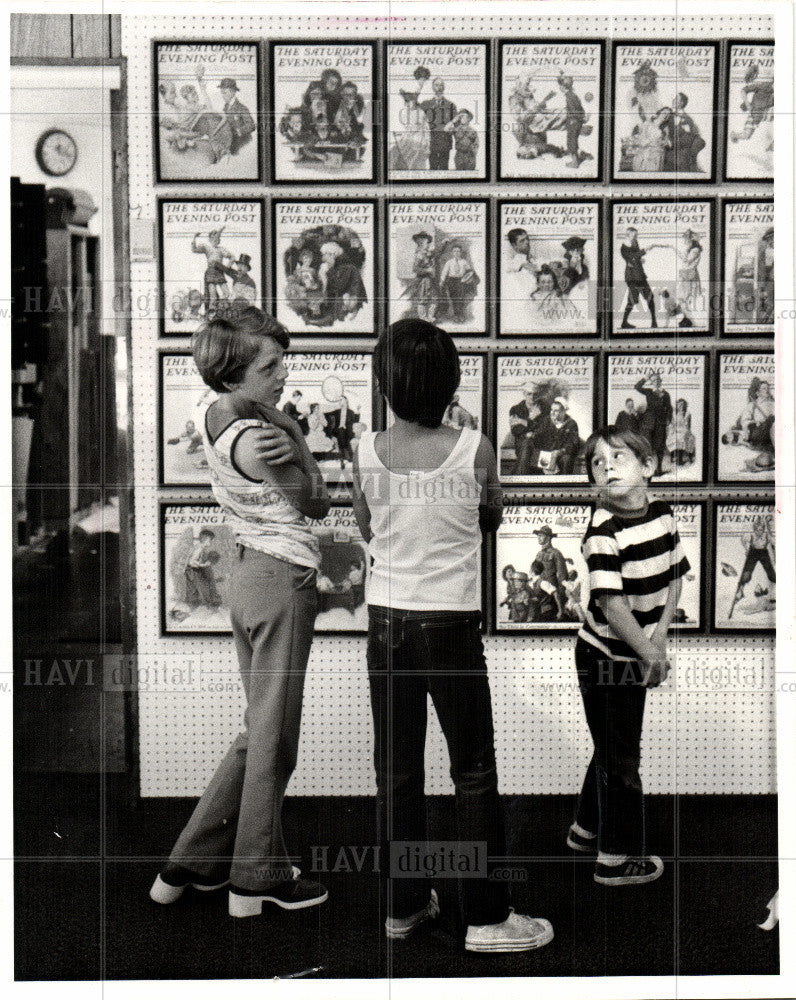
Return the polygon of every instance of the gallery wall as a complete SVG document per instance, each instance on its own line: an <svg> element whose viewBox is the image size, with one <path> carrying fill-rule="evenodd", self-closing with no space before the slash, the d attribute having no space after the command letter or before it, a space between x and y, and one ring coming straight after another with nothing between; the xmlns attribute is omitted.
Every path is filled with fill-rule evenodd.
<svg viewBox="0 0 796 1000"><path fill-rule="evenodd" d="M684 399L688 418L675 434L673 413L656 492L672 501L692 567L678 617L675 678L649 698L644 780L650 792L772 792L775 787L773 636L774 585L762 559L741 587L749 535L773 530L773 450L733 442L733 427L748 404L751 380L773 384L773 304L766 278L774 192L766 159L765 117L737 111L750 64L765 82L771 22L756 18L495 18L349 22L342 18L134 17L122 18L122 53L128 58L140 764L142 796L198 795L240 725L243 703L224 606L225 566L232 545L205 481L194 419L206 399L189 355L189 334L207 309L206 271L214 229L231 272L246 274L254 300L274 312L293 332L287 398L294 390L309 434L334 442L322 462L338 504L320 530L326 581L307 681L299 764L290 789L293 794L370 794L373 790L371 726L364 661L363 549L345 501L357 430L383 427L388 418L369 381L369 357L380 329L409 310L427 310L418 276L427 250L438 277L434 318L453 333L463 357L463 379L453 423L475 420L496 445L506 492L506 519L494 544L484 545L482 593L502 790L514 793L572 793L590 751L571 663L578 604L587 598L578 544L592 502L578 454L522 453L517 428L526 387L564 401L581 439L633 399L641 411L657 371L672 405ZM573 574L566 616L530 616L506 589L506 566L528 570L545 524ZM359 126L337 142L324 121L306 136L310 85L328 65L339 65ZM447 100L472 113L472 124L459 120L446 158L440 136L417 141L416 107L433 96L433 78L445 76ZM217 573L204 605L184 592L179 568L203 526L212 529ZM224 79L253 120L236 135L193 139L194 100L218 121ZM324 300L318 275L331 239L356 271L344 306ZM623 326L630 287L622 251L635 227L657 316L653 327L642 289ZM670 105L686 90L690 101L678 120L703 142L665 146L676 126L649 127L657 103ZM428 791L450 791L446 754L433 716L427 752ZM564 113L567 88L578 95L585 127L567 132ZM348 439L330 433L344 394L353 419ZM534 262L536 290L523 283L523 259ZM456 243L467 267L447 267ZM529 234L528 250L515 246L517 229Z"/></svg>

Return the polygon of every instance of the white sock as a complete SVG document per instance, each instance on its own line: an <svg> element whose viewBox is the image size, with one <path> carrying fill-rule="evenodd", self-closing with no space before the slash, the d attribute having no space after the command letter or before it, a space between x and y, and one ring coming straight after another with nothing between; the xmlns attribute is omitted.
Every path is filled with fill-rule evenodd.
<svg viewBox="0 0 796 1000"><path fill-rule="evenodd" d="M596 834L587 831L583 828L579 826L580 825L573 821L571 828L578 835L587 839L594 839L596 836Z"/></svg>
<svg viewBox="0 0 796 1000"><path fill-rule="evenodd" d="M616 855L599 852L597 859L598 863L610 866L618 866L624 863L627 859L627 855Z"/></svg>

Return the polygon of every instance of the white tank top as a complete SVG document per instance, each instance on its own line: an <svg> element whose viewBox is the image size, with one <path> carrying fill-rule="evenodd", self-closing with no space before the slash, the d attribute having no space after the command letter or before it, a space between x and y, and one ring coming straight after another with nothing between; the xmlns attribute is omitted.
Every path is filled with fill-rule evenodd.
<svg viewBox="0 0 796 1000"><path fill-rule="evenodd" d="M237 440L247 428L268 426L265 421L254 419L235 419L211 442L207 426L205 409L202 419L203 442L209 469L212 491L224 514L224 520L231 525L237 542L245 546L295 564L318 569L320 565L320 550L318 541L307 519L291 505L281 490L270 484L249 480L235 468L231 457Z"/></svg>
<svg viewBox="0 0 796 1000"><path fill-rule="evenodd" d="M368 547L373 560L367 593L368 604L411 610L480 610L479 583L481 534L479 525L480 485L475 475L474 460L481 438L481 431L465 428L447 459L437 469L398 474L388 470L375 453L375 432L362 434L358 452L362 489L371 514L372 538Z"/></svg>

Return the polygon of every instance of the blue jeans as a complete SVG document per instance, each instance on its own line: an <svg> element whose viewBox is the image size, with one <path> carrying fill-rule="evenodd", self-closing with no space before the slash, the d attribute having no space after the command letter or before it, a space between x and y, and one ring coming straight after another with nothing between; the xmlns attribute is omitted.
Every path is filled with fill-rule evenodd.
<svg viewBox="0 0 796 1000"><path fill-rule="evenodd" d="M506 850L504 821L498 793L490 692L477 612L411 611L370 605L367 659L374 724L378 830L384 874L389 875L389 841L427 841L426 806L424 792L424 757L427 717L427 697L430 693L449 751L451 776L455 785L457 840L486 842L488 858L504 858ZM462 894L465 923L475 925L501 923L510 911L507 885L479 877L463 879ZM396 918L406 917L423 908L430 898L427 878L401 878L385 880L387 913Z"/></svg>
<svg viewBox="0 0 796 1000"><path fill-rule="evenodd" d="M640 857L645 856L645 834L643 789L639 773L641 736L645 703L646 689L641 682L641 669L638 662L613 661L588 642L578 638L575 649L576 669L587 722L594 745L594 752L585 777L577 805L576 822L584 829L597 835L597 848L604 853Z"/></svg>
<svg viewBox="0 0 796 1000"><path fill-rule="evenodd" d="M316 571L274 557L239 545L230 580L229 607L242 684L246 695L245 727L222 760L173 849L170 859L197 873L221 881L227 878L239 888L266 891L292 876L292 867L282 834L281 811L285 791L296 764L300 730L303 690L317 607Z"/></svg>

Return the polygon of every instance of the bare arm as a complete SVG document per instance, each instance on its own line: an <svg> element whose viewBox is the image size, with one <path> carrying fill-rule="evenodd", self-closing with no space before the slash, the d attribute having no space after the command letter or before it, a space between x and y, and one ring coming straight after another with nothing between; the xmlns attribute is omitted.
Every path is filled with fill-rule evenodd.
<svg viewBox="0 0 796 1000"><path fill-rule="evenodd" d="M645 686L656 686L665 680L669 665L661 654L661 649L648 638L633 616L627 597L623 594L611 593L597 599L609 625L616 635L630 646L638 655L648 669L645 679Z"/></svg>
<svg viewBox="0 0 796 1000"><path fill-rule="evenodd" d="M270 483L282 490L291 505L302 514L313 519L320 519L326 516L330 507L330 500L317 465L307 450L307 455L314 469L308 467L299 447L299 462L290 461L279 464L270 464L260 454L261 442L255 428L243 432L236 443L233 458L241 472L253 481Z"/></svg>
<svg viewBox="0 0 796 1000"><path fill-rule="evenodd" d="M370 526L371 514L366 500L362 490L358 451L354 454L353 463L352 505L354 514L361 534L366 544L372 539L373 533Z"/></svg>
<svg viewBox="0 0 796 1000"><path fill-rule="evenodd" d="M493 446L483 434L475 458L476 473L482 486L481 501L479 507L479 518L480 528L483 534L494 533L502 522L503 493L498 474L497 461Z"/></svg>

